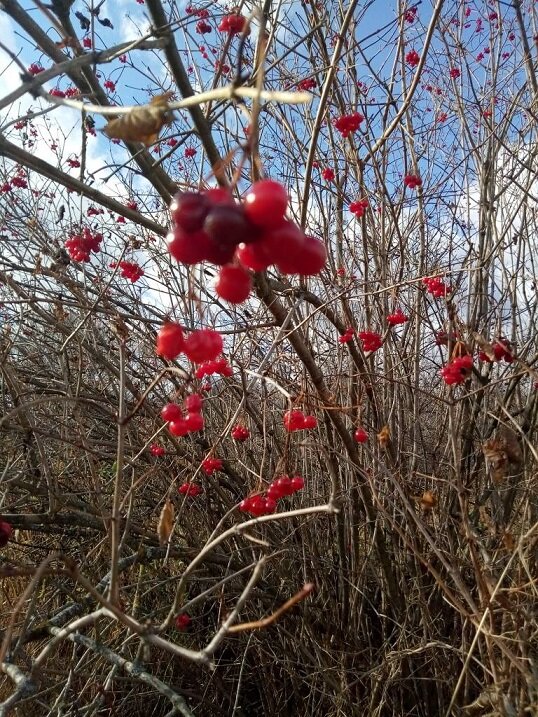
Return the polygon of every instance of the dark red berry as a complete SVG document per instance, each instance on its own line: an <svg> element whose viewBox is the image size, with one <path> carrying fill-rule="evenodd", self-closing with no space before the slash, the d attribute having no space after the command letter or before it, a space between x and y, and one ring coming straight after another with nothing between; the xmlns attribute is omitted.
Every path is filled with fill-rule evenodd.
<svg viewBox="0 0 538 717"><path fill-rule="evenodd" d="M284 186L277 182L272 180L262 180L255 183L248 191L244 199L244 208L247 218L254 224L264 229L268 229L276 227L283 222L288 203L288 195Z"/></svg>
<svg viewBox="0 0 538 717"><path fill-rule="evenodd" d="M161 327L157 335L156 354L166 359L173 360L184 350L185 342L182 328L176 323L170 322Z"/></svg>
<svg viewBox="0 0 538 717"><path fill-rule="evenodd" d="M12 526L4 520L0 520L0 547L4 547L9 541L11 537L13 530Z"/></svg>
<svg viewBox="0 0 538 717"><path fill-rule="evenodd" d="M215 285L216 292L219 297L231 303L236 304L244 302L249 296L252 286L251 278L248 272L240 266L232 265L226 265L221 268Z"/></svg>
<svg viewBox="0 0 538 717"><path fill-rule="evenodd" d="M298 273L309 276L318 274L322 270L325 265L327 257L326 247L323 243L314 237L306 236L301 253L297 259Z"/></svg>
<svg viewBox="0 0 538 717"><path fill-rule="evenodd" d="M172 421L168 424L168 429L173 436L179 437L187 435L189 431L188 425L184 419L180 419Z"/></svg>
<svg viewBox="0 0 538 717"><path fill-rule="evenodd" d="M183 230L190 233L195 232L201 229L207 214L210 209L211 205L207 195L203 194L187 192L181 192L175 195L170 206L172 221Z"/></svg>
<svg viewBox="0 0 538 717"><path fill-rule="evenodd" d="M359 443L364 443L368 441L368 435L364 429L360 428L357 428L354 434L355 441Z"/></svg>
<svg viewBox="0 0 538 717"><path fill-rule="evenodd" d="M223 205L213 206L206 217L203 225L203 229L214 243L235 246L242 242L249 242L252 238L253 231L250 224L247 220L240 205Z"/></svg>
<svg viewBox="0 0 538 717"><path fill-rule="evenodd" d="M204 421L203 417L200 413L192 412L186 416L185 423L189 432L194 432L201 431L204 427Z"/></svg>

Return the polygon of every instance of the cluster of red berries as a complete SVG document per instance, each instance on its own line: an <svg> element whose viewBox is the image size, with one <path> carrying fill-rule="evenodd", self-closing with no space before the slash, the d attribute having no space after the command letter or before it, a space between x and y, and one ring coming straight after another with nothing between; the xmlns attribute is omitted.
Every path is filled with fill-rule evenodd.
<svg viewBox="0 0 538 717"><path fill-rule="evenodd" d="M356 442L361 443L366 443L368 440L368 435L366 431L362 428L361 429L360 427L355 430L354 434L354 438Z"/></svg>
<svg viewBox="0 0 538 717"><path fill-rule="evenodd" d="M266 497L259 495L252 496L245 499L240 504L239 509L243 512L249 513L257 517L275 512L277 507L277 501L284 497L292 495L304 487L304 480L301 476L297 475L292 478L288 476L283 476L274 480L268 488Z"/></svg>
<svg viewBox="0 0 538 717"><path fill-rule="evenodd" d="M241 33L243 30L246 22L246 18L239 14L234 13L224 16L218 26L218 31L230 33L228 35L233 35Z"/></svg>
<svg viewBox="0 0 538 717"><path fill-rule="evenodd" d="M89 262L91 252L98 253L103 237L100 233L95 233L85 226L81 232L70 236L65 242L65 246L72 260L79 262Z"/></svg>
<svg viewBox="0 0 538 717"><path fill-rule="evenodd" d="M172 322L168 322L162 326L157 335L156 354L166 359L173 360L183 352L194 364L202 364L208 361L214 361L223 350L223 341L221 335L213 329L201 329L192 331L187 338L184 337L183 330L179 324Z"/></svg>
<svg viewBox="0 0 538 717"><path fill-rule="evenodd" d="M420 57L416 50L410 50L405 56L405 60L407 64L411 67L415 67L419 64L420 60Z"/></svg>
<svg viewBox="0 0 538 717"><path fill-rule="evenodd" d="M392 326L394 326L408 322L408 317L404 314L400 307L394 313L387 315L387 323Z"/></svg>
<svg viewBox="0 0 538 717"><path fill-rule="evenodd" d="M441 346L447 346L450 340L453 344L454 343L459 340L459 336L453 334L449 334L443 330L439 330L435 335L435 341L436 345Z"/></svg>
<svg viewBox="0 0 538 717"><path fill-rule="evenodd" d="M217 374L226 377L230 377L234 373L226 358L221 357L218 359L204 362L195 370L195 376L198 380L210 375Z"/></svg>
<svg viewBox="0 0 538 717"><path fill-rule="evenodd" d="M7 522L0 519L0 547L4 547L9 541L11 537L13 530L12 526Z"/></svg>
<svg viewBox="0 0 538 717"><path fill-rule="evenodd" d="M333 169L329 167L326 168L322 170L322 178L326 180L327 181L333 181L335 178L335 173Z"/></svg>
<svg viewBox="0 0 538 717"><path fill-rule="evenodd" d="M436 298L440 298L445 296L452 291L452 286L445 284L442 280L440 276L434 277L424 278L423 283L426 288L426 291Z"/></svg>
<svg viewBox="0 0 538 717"><path fill-rule="evenodd" d="M479 353L479 359L485 362L492 363L495 361L499 362L504 359L505 362L510 364L515 360L512 351L511 344L509 340L505 338L500 338L492 343L493 358L481 350Z"/></svg>
<svg viewBox="0 0 538 717"><path fill-rule="evenodd" d="M167 238L168 250L177 261L189 265L209 261L222 267L216 282L216 291L220 297L232 303L241 303L249 294L251 287L251 279L247 270L262 271L274 264L282 273L312 275L319 273L326 262L326 249L322 242L313 237L305 236L298 226L285 218L288 202L287 190L278 182L271 180L262 180L255 183L246 194L242 203L236 203L229 192L222 188L211 189L198 193L180 193L175 196L170 209L173 223L173 227Z"/></svg>
<svg viewBox="0 0 538 717"><path fill-rule="evenodd" d="M120 273L122 277L127 279L134 283L135 282L144 275L144 271L137 263L124 260L119 262ZM111 268L115 268L119 265L115 262L111 262L109 266Z"/></svg>
<svg viewBox="0 0 538 717"><path fill-rule="evenodd" d="M341 335L338 339L338 342L342 344L348 343L352 341L355 335L355 331L352 327L348 327L345 332L345 333Z"/></svg>
<svg viewBox="0 0 538 717"><path fill-rule="evenodd" d="M410 189L414 190L415 189L422 186L422 180L419 176L411 174L404 175L404 185Z"/></svg>
<svg viewBox="0 0 538 717"><path fill-rule="evenodd" d="M249 429L245 426L241 424L237 424L232 428L231 433L232 438L236 441L242 442L246 440L250 437L250 433Z"/></svg>
<svg viewBox="0 0 538 717"><path fill-rule="evenodd" d="M192 497L196 497L203 492L202 487L198 485L193 483L186 482L180 485L178 489L178 493L187 496Z"/></svg>
<svg viewBox="0 0 538 717"><path fill-rule="evenodd" d="M159 457L165 455L166 451L164 447L156 443L154 443L150 445L150 453L154 456Z"/></svg>
<svg viewBox="0 0 538 717"><path fill-rule="evenodd" d="M206 457L202 462L202 468L206 475L211 475L215 472L221 470L223 466L223 462L220 458Z"/></svg>
<svg viewBox="0 0 538 717"><path fill-rule="evenodd" d="M296 86L298 90L305 91L309 91L316 88L317 84L315 79L311 78L307 78L298 82Z"/></svg>
<svg viewBox="0 0 538 717"><path fill-rule="evenodd" d="M358 218L362 217L365 213L369 205L368 200L364 199L363 200L359 200L350 203L349 207L349 211L353 214Z"/></svg>
<svg viewBox="0 0 538 717"><path fill-rule="evenodd" d="M196 23L196 32L203 35L204 34L210 33L212 30L211 24L207 23L203 18Z"/></svg>
<svg viewBox="0 0 538 717"><path fill-rule="evenodd" d="M468 377L472 371L473 363L472 356L466 355L454 359L440 370L441 375L446 384L451 385L457 385L463 383Z"/></svg>
<svg viewBox="0 0 538 717"><path fill-rule="evenodd" d="M302 411L295 409L287 411L284 415L283 420L284 426L287 432L293 432L301 430L308 430L316 428L318 424L316 417L312 415L305 415Z"/></svg>
<svg viewBox="0 0 538 717"><path fill-rule="evenodd" d="M376 332L367 331L363 331L358 333L358 335L361 341L363 351L368 352L375 352L381 347L383 342L380 334Z"/></svg>
<svg viewBox="0 0 538 717"><path fill-rule="evenodd" d="M179 437L187 435L188 433L195 432L202 430L204 426L204 420L201 413L202 405L202 397L198 394L191 394L185 399L184 404L185 416L180 405L173 403L167 403L161 410L161 418L168 423L168 429L172 435Z"/></svg>
<svg viewBox="0 0 538 717"><path fill-rule="evenodd" d="M356 132L365 118L363 115L358 112L354 112L354 113L336 118L333 122L335 128L341 133L342 137L347 138L352 133Z"/></svg>
<svg viewBox="0 0 538 717"><path fill-rule="evenodd" d="M38 63L32 63L27 69L28 73L33 76L39 74L44 71L44 69L42 65Z"/></svg>

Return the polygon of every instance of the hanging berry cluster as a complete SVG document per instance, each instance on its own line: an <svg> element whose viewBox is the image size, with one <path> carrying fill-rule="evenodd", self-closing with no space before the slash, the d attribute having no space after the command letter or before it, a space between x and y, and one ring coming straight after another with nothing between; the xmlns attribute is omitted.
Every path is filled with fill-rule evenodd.
<svg viewBox="0 0 538 717"><path fill-rule="evenodd" d="M144 271L137 263L125 260L119 262L120 273L122 277L127 279L134 283L144 275ZM119 265L115 262L113 262L109 265L112 269Z"/></svg>
<svg viewBox="0 0 538 717"><path fill-rule="evenodd" d="M317 427L317 420L315 416L311 415L305 415L302 411L295 409L288 411L284 414L283 421L286 431L291 432L302 430L309 430Z"/></svg>
<svg viewBox="0 0 538 717"><path fill-rule="evenodd" d="M480 351L478 356L480 360L488 363L499 362L503 360L507 363L511 363L515 360L512 351L511 344L507 338L500 338L491 344L491 348L493 355L491 356L482 351Z"/></svg>
<svg viewBox="0 0 538 717"><path fill-rule="evenodd" d="M170 208L173 225L166 241L170 254L180 263L190 265L208 261L221 267L216 283L216 292L219 297L234 304L241 303L248 297L251 289L251 278L248 270L262 271L274 264L284 274L318 275L326 263L326 249L322 242L313 237L307 236L292 222L285 218L288 202L287 190L279 183L272 180L262 180L255 183L246 194L242 203L237 203L227 189L215 188L200 192L179 193L174 198Z"/></svg>
<svg viewBox="0 0 538 717"><path fill-rule="evenodd" d="M333 122L335 128L341 133L342 137L347 138L352 133L356 132L365 118L363 115L358 112L354 112L354 113L336 118Z"/></svg>
<svg viewBox="0 0 538 717"><path fill-rule="evenodd" d="M204 420L201 413L203 400L199 394L191 394L185 399L183 408L178 404L172 402L165 404L161 410L161 417L168 425L168 429L171 434L178 437L184 436L192 432L196 432L202 430L204 426Z"/></svg>
<svg viewBox="0 0 538 717"><path fill-rule="evenodd" d="M246 441L250 437L250 433L249 429L245 426L241 424L237 424L232 428L231 433L231 437L236 441L241 442Z"/></svg>
<svg viewBox="0 0 538 717"><path fill-rule="evenodd" d="M71 235L65 242L65 246L72 260L79 262L89 262L90 258L91 252L98 253L103 237L100 233L92 232L89 228L84 227L81 232Z"/></svg>
<svg viewBox="0 0 538 717"><path fill-rule="evenodd" d="M179 494L191 497L195 497L202 493L203 491L202 487L196 484L186 482L179 486L178 491Z"/></svg>
<svg viewBox="0 0 538 717"><path fill-rule="evenodd" d="M224 16L218 26L218 30L222 32L226 32L230 35L233 35L241 33L245 27L246 19L245 17L239 14L234 13Z"/></svg>
<svg viewBox="0 0 538 717"><path fill-rule="evenodd" d="M426 291L436 298L441 298L452 292L452 287L446 284L442 281L441 277L431 277L423 279L423 283L426 288Z"/></svg>
<svg viewBox="0 0 538 717"><path fill-rule="evenodd" d="M472 356L466 355L454 359L440 370L440 374L447 385L457 385L463 383L469 376L472 370L473 364Z"/></svg>
<svg viewBox="0 0 538 717"><path fill-rule="evenodd" d="M266 496L258 495L252 496L245 499L241 502L239 508L242 512L246 512L257 517L275 512L277 507L277 501L282 498L292 495L304 487L304 480L301 476L297 475L292 478L288 476L283 476L276 479L269 486Z"/></svg>

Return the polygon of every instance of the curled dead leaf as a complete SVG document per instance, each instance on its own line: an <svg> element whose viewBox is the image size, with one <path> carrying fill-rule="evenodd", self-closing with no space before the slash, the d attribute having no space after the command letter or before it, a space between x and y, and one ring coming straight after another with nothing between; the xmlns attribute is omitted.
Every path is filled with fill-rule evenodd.
<svg viewBox="0 0 538 717"><path fill-rule="evenodd" d="M157 533L161 546L167 543L172 533L173 529L175 514L174 506L170 500L167 500L161 511L159 518L157 529Z"/></svg>
<svg viewBox="0 0 538 717"><path fill-rule="evenodd" d="M420 498L419 500L421 508L426 512L432 510L436 507L438 502L437 497L432 491L426 490Z"/></svg>
<svg viewBox="0 0 538 717"><path fill-rule="evenodd" d="M377 435L377 440L378 438L379 443L382 447L386 447L390 441L390 429L386 424L380 431Z"/></svg>
<svg viewBox="0 0 538 717"><path fill-rule="evenodd" d="M139 141L149 146L155 143L163 126L171 123L173 116L169 108L168 102L173 93L169 92L162 95L156 96L151 100L150 104L138 107L108 122L103 131L109 139L120 139L128 142Z"/></svg>

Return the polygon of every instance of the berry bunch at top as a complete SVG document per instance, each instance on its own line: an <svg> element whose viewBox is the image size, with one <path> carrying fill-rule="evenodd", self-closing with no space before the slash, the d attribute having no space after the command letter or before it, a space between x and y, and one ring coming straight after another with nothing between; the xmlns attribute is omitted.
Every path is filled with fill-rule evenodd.
<svg viewBox="0 0 538 717"><path fill-rule="evenodd" d="M436 298L440 298L445 296L451 293L452 287L446 284L442 281L441 277L437 276L438 277L428 277L423 279L423 283L426 288L426 291Z"/></svg>
<svg viewBox="0 0 538 717"><path fill-rule="evenodd" d="M292 222L286 219L288 196L285 188L278 182L271 180L260 180L252 185L241 203L237 203L228 190L219 187L201 192L187 192L176 194L170 208L173 225L166 239L169 252L180 263L192 265L206 260L221 267L216 284L216 292L222 298L232 303L240 303L247 298L251 287L251 279L247 270L262 271L274 264L284 274L314 275L321 271L326 261L326 249L322 242L313 237L307 236Z"/></svg>
<svg viewBox="0 0 538 717"><path fill-rule="evenodd" d="M90 252L98 253L103 237L100 233L93 232L85 226L80 233L73 234L65 242L65 246L72 260L79 262L90 262Z"/></svg>
<svg viewBox="0 0 538 717"><path fill-rule="evenodd" d="M222 32L226 32L230 35L240 34L243 30L246 22L246 17L236 13L234 13L224 16L218 26L218 30Z"/></svg>

